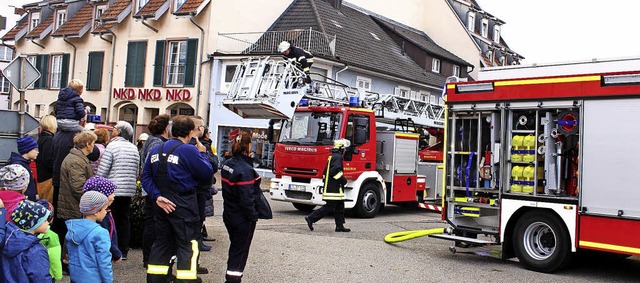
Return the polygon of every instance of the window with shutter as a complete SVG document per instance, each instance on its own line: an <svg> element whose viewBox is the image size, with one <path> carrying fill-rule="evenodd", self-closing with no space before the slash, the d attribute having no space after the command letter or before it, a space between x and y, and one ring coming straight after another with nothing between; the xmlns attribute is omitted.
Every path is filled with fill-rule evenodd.
<svg viewBox="0 0 640 283"><path fill-rule="evenodd" d="M34 87L34 88L38 89L42 89L47 88L48 79L49 75L49 55L47 54L36 55L36 65L35 63L36 68L40 73L41 75L39 79L35 82Z"/></svg>
<svg viewBox="0 0 640 283"><path fill-rule="evenodd" d="M144 77L146 54L146 40L141 42L128 42L127 60L125 76L125 87L144 87Z"/></svg>
<svg viewBox="0 0 640 283"><path fill-rule="evenodd" d="M187 55L187 41L172 41L174 42L169 42L168 57L167 63L166 84L168 86L181 86L184 84L186 67Z"/></svg>
<svg viewBox="0 0 640 283"><path fill-rule="evenodd" d="M51 58L51 71L50 82L49 84L52 89L58 89L61 87L60 82L62 71L62 55L52 55Z"/></svg>
<svg viewBox="0 0 640 283"><path fill-rule="evenodd" d="M194 86L198 55L197 53L198 47L198 39L188 39L187 42L186 65L184 84L184 86Z"/></svg>
<svg viewBox="0 0 640 283"><path fill-rule="evenodd" d="M103 66L104 52L90 52L89 55L86 90L98 91L101 90L102 82L102 74Z"/></svg>
<svg viewBox="0 0 640 283"><path fill-rule="evenodd" d="M165 62L165 58L166 40L157 40L156 43L156 49L154 65L154 73L153 86L163 86L164 70Z"/></svg>

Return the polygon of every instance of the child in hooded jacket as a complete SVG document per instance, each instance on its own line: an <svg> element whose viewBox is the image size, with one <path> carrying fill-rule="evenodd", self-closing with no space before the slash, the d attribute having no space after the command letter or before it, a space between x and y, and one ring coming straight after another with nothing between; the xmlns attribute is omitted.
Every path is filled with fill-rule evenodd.
<svg viewBox="0 0 640 283"><path fill-rule="evenodd" d="M19 203L11 215L12 222L6 222L4 215L7 211L0 199L0 250L2 254L0 262L0 273L3 279L2 282L31 282L35 283L48 282L52 282L52 278L49 272L49 259L46 248L42 245L35 234L44 233L48 230L49 226L47 219L50 213L46 208L34 202L28 200L24 200Z"/></svg>
<svg viewBox="0 0 640 283"><path fill-rule="evenodd" d="M0 169L0 200L3 201L6 212L5 218L6 222L10 221L11 214L19 203L27 197L24 194L27 189L29 182L29 173L23 166L16 164L11 164L1 168Z"/></svg>
<svg viewBox="0 0 640 283"><path fill-rule="evenodd" d="M65 239L69 257L69 269L72 282L96 282L109 283L114 281L111 260L112 256L109 250L111 245L108 231L101 227L97 222L102 221L106 214L106 210L108 205L108 198L100 192L92 191L88 191L81 196L79 207L84 219L72 219L65 222L68 229Z"/></svg>
<svg viewBox="0 0 640 283"><path fill-rule="evenodd" d="M106 178L99 176L94 176L86 181L83 188L83 193L90 191L96 191L101 193L108 198L108 202L107 206L110 206L114 202L116 185ZM110 251L112 256L112 261L117 262L122 258L122 254L118 247L118 242L117 233L111 210L107 209L106 215L100 223L100 226L109 232L111 243Z"/></svg>
<svg viewBox="0 0 640 283"><path fill-rule="evenodd" d="M61 127L66 128L71 127L77 131L81 131L84 129L80 122L85 119L87 113L85 109L84 102L80 95L82 95L84 88L84 83L78 79L74 79L69 82L68 86L60 90L56 104L55 111L55 116L56 116L59 128Z"/></svg>
<svg viewBox="0 0 640 283"><path fill-rule="evenodd" d="M49 258L50 266L49 271L54 281L58 280L62 280L63 275L62 272L62 267L61 256L62 250L58 235L49 228L45 233L40 234L37 236L40 240L40 242L47 250ZM36 202L37 203L48 209L50 213L47 222L51 224L53 220L54 213L53 212L53 206L46 199L41 199Z"/></svg>

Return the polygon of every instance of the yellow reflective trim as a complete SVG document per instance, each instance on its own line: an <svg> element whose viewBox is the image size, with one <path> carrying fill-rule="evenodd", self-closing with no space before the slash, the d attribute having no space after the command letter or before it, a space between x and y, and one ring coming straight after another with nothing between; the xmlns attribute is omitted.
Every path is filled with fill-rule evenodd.
<svg viewBox="0 0 640 283"><path fill-rule="evenodd" d="M325 175L324 186L323 195L327 193L327 187L329 175L330 163L332 156L329 156L328 158Z"/></svg>
<svg viewBox="0 0 640 283"><path fill-rule="evenodd" d="M455 89L455 84L447 84L447 89Z"/></svg>
<svg viewBox="0 0 640 283"><path fill-rule="evenodd" d="M309 63L313 63L314 61L314 59L312 58L308 58L307 61Z"/></svg>
<svg viewBox="0 0 640 283"><path fill-rule="evenodd" d="M298 56L298 61L299 61L306 58L304 55L299 57Z"/></svg>
<svg viewBox="0 0 640 283"><path fill-rule="evenodd" d="M176 273L176 279L185 279L189 280L190 279L194 280L197 279L197 274L198 273L187 270L177 270Z"/></svg>
<svg viewBox="0 0 640 283"><path fill-rule="evenodd" d="M373 110L364 108L351 108L352 112L358 112L373 113Z"/></svg>
<svg viewBox="0 0 640 283"><path fill-rule="evenodd" d="M618 251L629 253L638 254L640 254L640 248L637 248L624 246L608 244L592 242L588 241L579 241L579 246L590 247L604 249Z"/></svg>
<svg viewBox="0 0 640 283"><path fill-rule="evenodd" d="M147 269L147 274L160 275L166 275L168 274L169 266L161 265L154 265L148 264Z"/></svg>
<svg viewBox="0 0 640 283"><path fill-rule="evenodd" d="M521 80L505 81L498 81L494 82L494 86L506 86L523 85L540 84L563 83L577 82L596 81L600 81L602 76L579 76L577 77L554 78L534 79Z"/></svg>
<svg viewBox="0 0 640 283"><path fill-rule="evenodd" d="M197 261L199 254L199 246L197 241L195 240L191 240L193 254L192 255L190 269L194 274L194 277L196 273L197 275Z"/></svg>
<svg viewBox="0 0 640 283"><path fill-rule="evenodd" d="M333 178L337 180L341 178L343 176L343 172L341 171L335 175L334 176Z"/></svg>
<svg viewBox="0 0 640 283"><path fill-rule="evenodd" d="M403 138L401 137L405 138L409 138L414 139L419 138L419 134L400 133L396 133L396 137Z"/></svg>

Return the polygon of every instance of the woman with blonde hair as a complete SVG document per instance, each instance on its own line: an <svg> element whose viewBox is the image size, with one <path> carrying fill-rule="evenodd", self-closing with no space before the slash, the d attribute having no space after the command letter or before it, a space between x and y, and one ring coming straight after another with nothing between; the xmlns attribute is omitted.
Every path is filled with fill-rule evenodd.
<svg viewBox="0 0 640 283"><path fill-rule="evenodd" d="M37 143L40 154L39 153L36 159L37 183L37 193L40 199L46 199L49 203L53 203L53 190L52 179L54 159L52 139L57 130L57 118L51 115L46 115L40 119L40 131Z"/></svg>

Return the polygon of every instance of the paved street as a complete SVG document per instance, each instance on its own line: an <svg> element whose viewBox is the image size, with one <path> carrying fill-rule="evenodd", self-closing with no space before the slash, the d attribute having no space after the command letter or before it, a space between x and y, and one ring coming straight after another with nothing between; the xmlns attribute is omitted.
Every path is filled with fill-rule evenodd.
<svg viewBox="0 0 640 283"><path fill-rule="evenodd" d="M439 214L427 213L422 210L387 206L382 214L372 219L357 219L348 217L346 226L352 229L352 233L334 233L333 219L326 218L317 223L313 232L309 231L303 219L304 213L298 212L289 203L273 202L274 220L260 220L255 235L244 278L244 282L447 282L637 282L640 277L640 259L634 258L615 263L595 262L570 268L555 274L543 274L525 270L515 261L504 262L494 258L462 253L452 254L448 249L450 242L425 237L391 245L383 241L384 236L392 232L447 226L439 222ZM202 253L202 262L211 272L202 276L205 282L223 282L227 259L228 237L221 219L222 199L219 193L215 197L216 215L207 221L209 233L218 240L213 243L213 251ZM142 267L141 250L137 249L129 252L129 260L114 266L115 282L145 282L145 271Z"/></svg>

